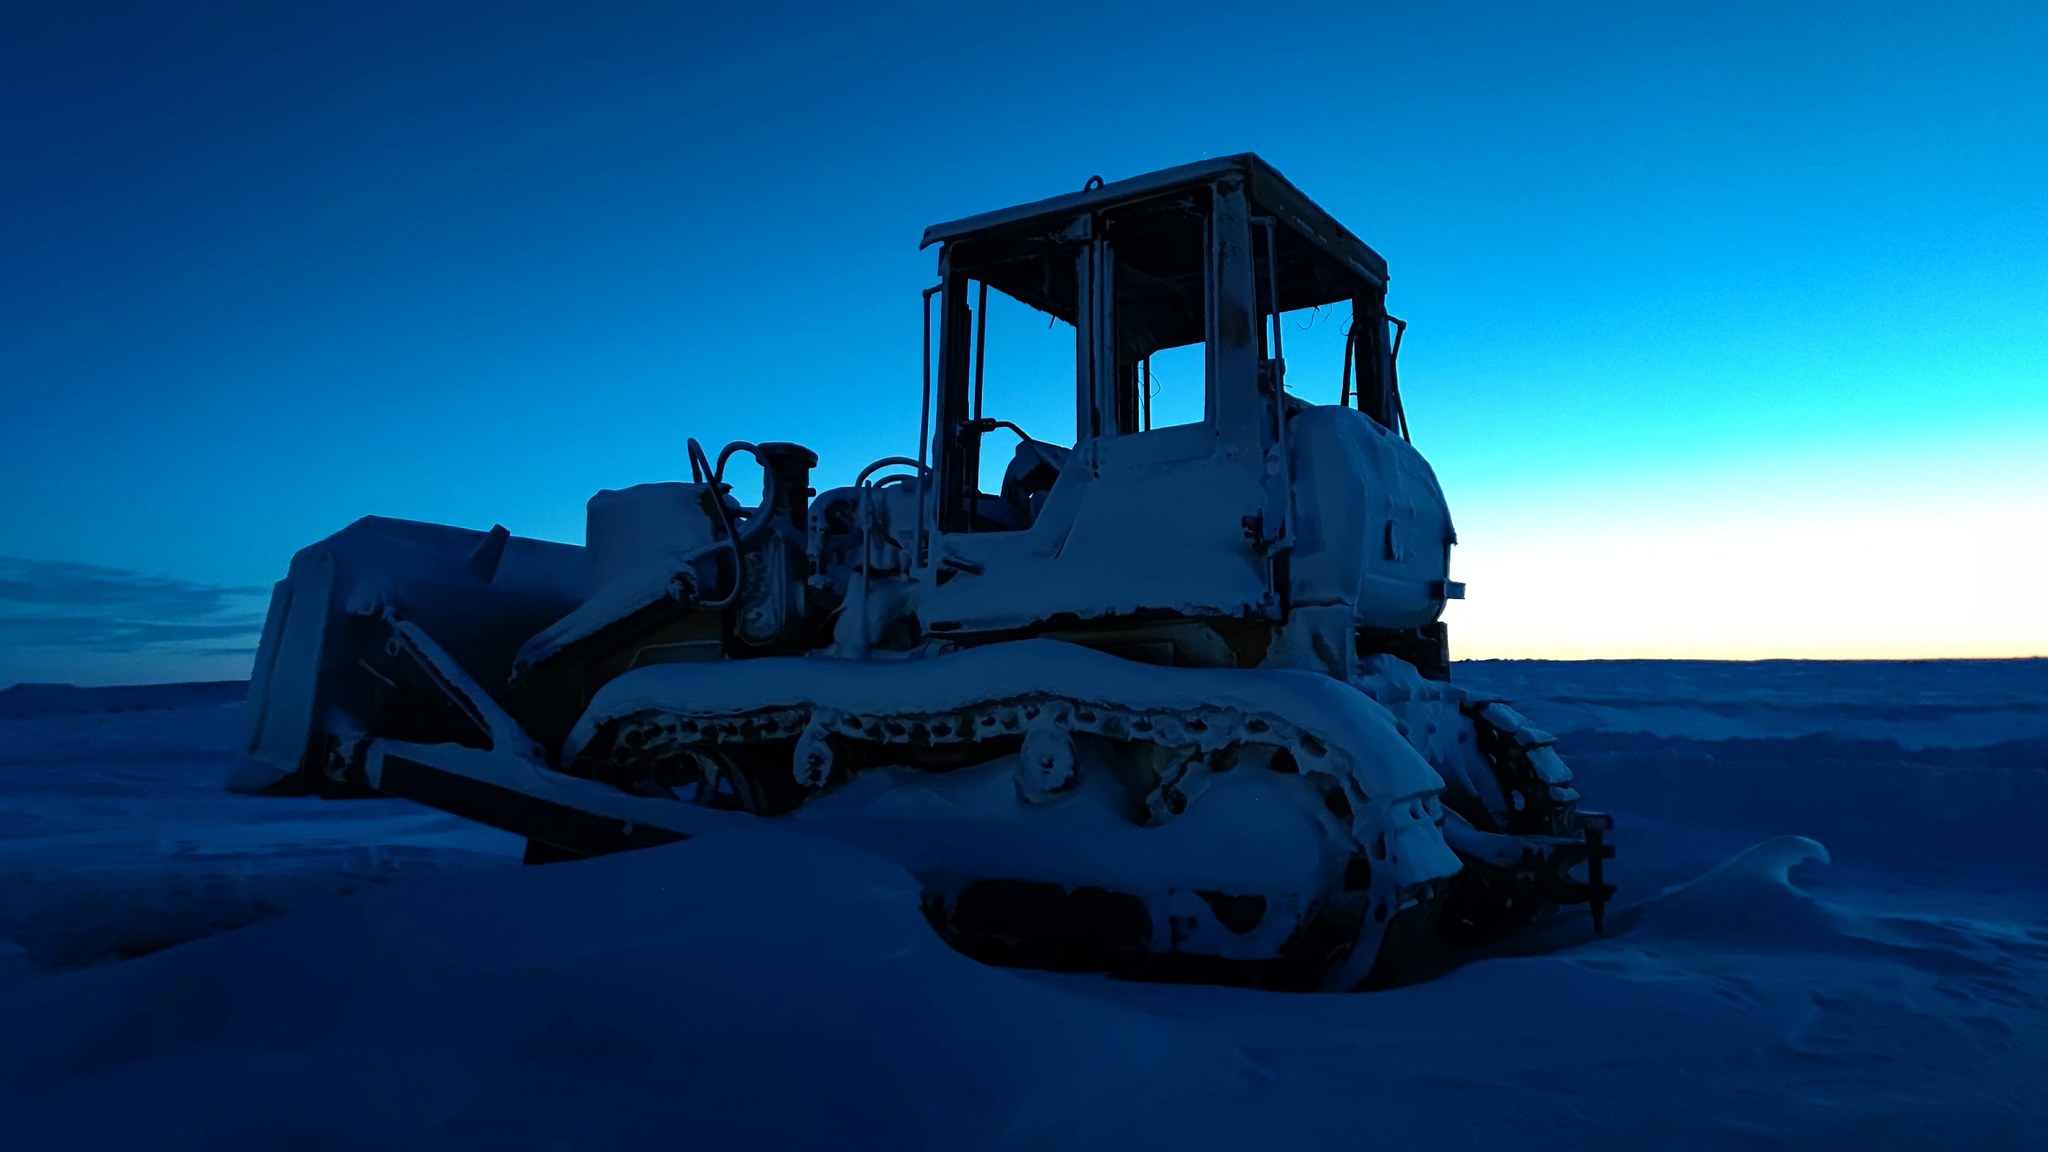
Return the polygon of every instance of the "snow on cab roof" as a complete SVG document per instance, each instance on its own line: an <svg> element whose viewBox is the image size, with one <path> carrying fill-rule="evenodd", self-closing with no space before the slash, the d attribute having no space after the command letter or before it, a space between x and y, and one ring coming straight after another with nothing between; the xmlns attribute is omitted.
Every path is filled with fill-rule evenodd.
<svg viewBox="0 0 2048 1152"><path fill-rule="evenodd" d="M1328 214L1257 154L1248 152L1194 162L1114 182L1095 184L1083 190L933 225L925 230L920 248L1040 220L1055 220L1164 194L1185 187L1199 186L1234 173L1244 176L1254 211L1275 216L1374 283L1384 284L1388 276L1386 260Z"/></svg>

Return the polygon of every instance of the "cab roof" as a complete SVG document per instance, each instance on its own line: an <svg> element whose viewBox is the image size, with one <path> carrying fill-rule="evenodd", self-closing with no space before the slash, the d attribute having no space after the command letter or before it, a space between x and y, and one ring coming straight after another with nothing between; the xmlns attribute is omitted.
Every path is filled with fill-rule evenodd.
<svg viewBox="0 0 2048 1152"><path fill-rule="evenodd" d="M1294 232L1375 285L1384 286L1388 276L1386 260L1329 215L1255 153L1242 153L1173 167L1079 191L933 225L925 230L920 247L1010 231L1032 225L1059 227L1078 216L1211 184L1234 174L1243 180L1254 215L1272 215Z"/></svg>

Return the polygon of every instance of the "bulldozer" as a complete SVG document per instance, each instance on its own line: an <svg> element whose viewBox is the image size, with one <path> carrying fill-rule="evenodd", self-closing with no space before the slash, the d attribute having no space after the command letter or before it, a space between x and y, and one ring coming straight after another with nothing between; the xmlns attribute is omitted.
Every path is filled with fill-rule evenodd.
<svg viewBox="0 0 2048 1152"><path fill-rule="evenodd" d="M524 836L528 864L548 864L748 828L833 837L891 856L918 878L931 926L960 952L991 963L1287 988L1351 989L1391 984L1582 904L1597 930L1608 899L1609 817L1585 809L1552 740L1500 700L1453 685L1443 611L1465 588L1449 578L1453 523L1434 472L1412 443L1395 370L1404 324L1388 314L1386 261L1255 154L1202 161L929 227L938 282L924 291L924 366L916 453L876 459L842 487L814 489L815 453L795 443L685 444L690 478L595 494L582 545L370 516L297 553L275 589L256 660L238 789L400 796ZM1073 347L1074 435L1062 444L985 413L991 310L1026 310ZM1336 403L1311 403L1288 386L1282 318L1305 309L1349 310ZM1191 364L1194 393L1179 423L1154 423L1154 360ZM733 461L759 467L759 494L735 492Z"/></svg>

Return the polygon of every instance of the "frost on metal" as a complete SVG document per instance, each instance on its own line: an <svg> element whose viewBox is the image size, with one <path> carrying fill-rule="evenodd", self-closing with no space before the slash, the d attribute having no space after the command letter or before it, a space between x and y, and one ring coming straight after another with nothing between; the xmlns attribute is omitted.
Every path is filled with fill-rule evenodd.
<svg viewBox="0 0 2048 1152"><path fill-rule="evenodd" d="M960 950L994 961L1260 983L1346 987L1398 978L1443 945L1479 941L1575 903L1605 901L1603 819L1587 813L1549 739L1500 702L1450 685L1442 607L1463 590L1448 577L1453 522L1432 470L1410 441L1396 375L1400 325L1387 315L1385 262L1258 158L1237 155L934 227L939 282L926 293L929 356L914 451L870 464L850 486L813 493L814 454L794 443L732 444L714 458L690 441L690 478L596 495L583 547L369 518L302 552L277 590L259 658L242 788L384 790L521 833L537 862L671 841L732 821L856 841L902 862L926 885L926 917ZM1066 323L1074 333L1076 439L1047 444L985 408L986 317L992 292ZM1340 403L1317 406L1287 392L1283 314L1314 306L1351 312ZM1155 428L1149 392L1153 356L1193 348L1205 368L1201 420ZM764 488L750 503L723 479L741 453L760 462Z"/></svg>

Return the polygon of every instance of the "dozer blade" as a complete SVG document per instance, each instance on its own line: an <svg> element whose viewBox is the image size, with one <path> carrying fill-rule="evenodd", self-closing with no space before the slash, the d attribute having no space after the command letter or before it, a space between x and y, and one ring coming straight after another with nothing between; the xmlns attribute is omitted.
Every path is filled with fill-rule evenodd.
<svg viewBox="0 0 2048 1152"><path fill-rule="evenodd" d="M434 742L454 738L464 718L446 715L436 701L414 699L389 671L387 610L431 632L458 667L485 683L502 683L522 642L575 606L585 593L583 548L510 536L502 527L486 532L369 516L295 555L285 580L276 584L251 678L247 743L230 783L236 790L302 792L361 784L348 776L360 767L364 733Z"/></svg>

